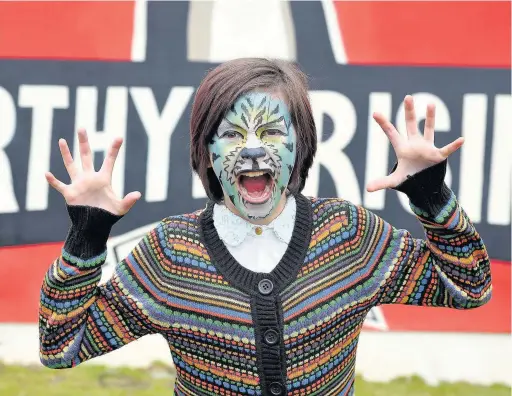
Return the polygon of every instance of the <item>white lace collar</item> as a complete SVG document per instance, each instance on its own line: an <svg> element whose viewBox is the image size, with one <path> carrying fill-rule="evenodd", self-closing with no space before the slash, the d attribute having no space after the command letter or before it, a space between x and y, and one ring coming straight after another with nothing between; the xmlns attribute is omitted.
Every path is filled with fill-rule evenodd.
<svg viewBox="0 0 512 396"><path fill-rule="evenodd" d="M268 225L256 225L249 222L234 214L224 204L215 204L213 214L214 225L220 238L228 245L233 246L238 246L245 240L248 235L258 235L268 230L272 230L277 238L286 243L290 242L294 227L296 212L296 202L294 197L290 195L281 214Z"/></svg>

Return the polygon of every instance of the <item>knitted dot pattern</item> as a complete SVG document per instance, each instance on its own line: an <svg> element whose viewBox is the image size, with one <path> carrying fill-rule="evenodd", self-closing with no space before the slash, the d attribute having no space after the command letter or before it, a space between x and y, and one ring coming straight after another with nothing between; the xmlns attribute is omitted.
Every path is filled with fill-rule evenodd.
<svg viewBox="0 0 512 396"><path fill-rule="evenodd" d="M73 367L85 361L117 349L147 334L161 333L168 343L177 372L174 393L178 395L269 395L261 352L263 325L257 321L251 301L257 297L257 287L241 288L244 280L224 271L213 258L205 237L210 230L202 229L202 210L190 214L168 217L144 237L128 256L118 264L112 277L106 284L98 285L106 253L91 257L80 257L64 250L51 266L43 282L40 306L40 357L45 366L56 368ZM307 204L310 229L302 260L294 262L294 275L276 292L279 343L276 347L282 354L280 369L285 378L284 395L350 395L354 393L355 362L358 339L366 315L371 308L383 304L403 304L467 309L483 305L491 296L489 260L482 240L452 194L442 209L433 215L426 210L410 205L425 230L425 239L415 239L407 231L396 229L366 209L341 199L302 198Z"/></svg>

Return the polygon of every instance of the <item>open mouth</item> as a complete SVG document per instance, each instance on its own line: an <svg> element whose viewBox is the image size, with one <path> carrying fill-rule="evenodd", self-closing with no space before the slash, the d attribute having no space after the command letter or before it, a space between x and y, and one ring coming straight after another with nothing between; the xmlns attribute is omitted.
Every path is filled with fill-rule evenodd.
<svg viewBox="0 0 512 396"><path fill-rule="evenodd" d="M251 204L263 204L271 198L274 184L273 176L267 171L251 171L249 172L245 172L237 177L239 191L244 201Z"/></svg>

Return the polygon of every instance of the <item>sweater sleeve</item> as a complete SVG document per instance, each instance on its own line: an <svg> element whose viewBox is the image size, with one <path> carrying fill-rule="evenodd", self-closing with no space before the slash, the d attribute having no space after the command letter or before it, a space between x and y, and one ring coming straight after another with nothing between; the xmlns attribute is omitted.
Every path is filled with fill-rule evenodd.
<svg viewBox="0 0 512 396"><path fill-rule="evenodd" d="M51 265L44 279L40 296L39 319L40 359L43 365L55 369L73 367L85 361L117 349L142 336L153 332L148 312L151 312L152 299L148 297L147 276L151 266L152 253L151 244L155 235L154 231L147 234L126 258L117 264L113 276L106 284L98 285L101 277L101 268L106 258L106 244L112 225L121 218L101 209L82 206L69 206L68 211L73 222L61 254Z"/></svg>
<svg viewBox="0 0 512 396"><path fill-rule="evenodd" d="M378 304L402 304L470 309L485 304L491 297L491 284L490 261L483 241L470 220L457 201L455 195L444 183L446 161L419 172L394 189L406 193L410 200L410 207L424 228L426 239L414 239L408 231L396 229L368 211L369 220L379 229L384 248L379 266L382 278Z"/></svg>

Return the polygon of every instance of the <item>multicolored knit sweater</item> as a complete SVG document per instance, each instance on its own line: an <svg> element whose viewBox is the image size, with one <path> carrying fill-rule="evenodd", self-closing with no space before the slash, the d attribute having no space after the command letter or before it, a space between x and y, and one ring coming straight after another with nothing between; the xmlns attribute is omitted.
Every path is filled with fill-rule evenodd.
<svg viewBox="0 0 512 396"><path fill-rule="evenodd" d="M49 269L42 287L40 307L40 353L42 364L52 368L69 368L118 348L147 334L160 333L168 342L177 371L175 395L353 395L354 389L356 347L365 316L372 307L381 304L404 304L469 309L485 304L491 296L489 260L482 240L444 182L446 162L418 173L396 188L409 196L413 210L425 228L426 240L415 239L406 231L396 229L369 211L341 199L308 198L297 194L296 223L288 249L277 267L269 274L251 272L236 262L220 239L213 224L213 202L195 213L168 217L144 237L128 257L119 263L110 282L98 286L106 253L106 243L111 227L120 218L100 209L88 207L69 207L72 225L61 255Z"/></svg>

